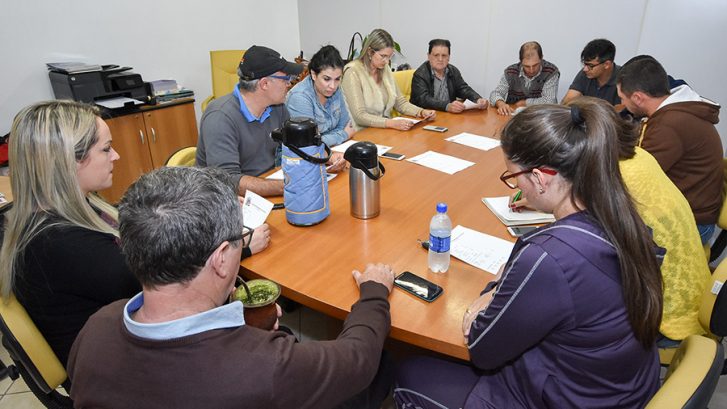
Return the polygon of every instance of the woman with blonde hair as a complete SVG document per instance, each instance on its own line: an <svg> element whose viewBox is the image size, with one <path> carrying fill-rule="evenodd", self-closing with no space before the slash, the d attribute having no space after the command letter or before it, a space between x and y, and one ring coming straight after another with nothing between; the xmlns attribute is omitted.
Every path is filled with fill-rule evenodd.
<svg viewBox="0 0 727 409"><path fill-rule="evenodd" d="M413 126L411 121L392 119L392 108L405 115L426 119L433 119L436 114L433 110L423 109L408 102L399 90L389 67L389 63L394 53L394 41L390 34L382 29L375 29L367 37L362 47L362 51L359 58L349 63L344 67L342 83L342 88L356 131L366 127L392 128L400 130L408 130Z"/></svg>
<svg viewBox="0 0 727 409"><path fill-rule="evenodd" d="M21 110L14 119L10 135L9 158L11 183L14 199L13 207L7 214L4 239L0 253L0 295L5 299L14 294L27 311L60 360L65 366L72 343L87 319L101 307L113 301L132 296L140 291L140 285L128 269L118 245L117 210L94 193L112 186L113 163L120 158L111 146L111 132L95 107L77 102L57 100L37 103Z"/></svg>

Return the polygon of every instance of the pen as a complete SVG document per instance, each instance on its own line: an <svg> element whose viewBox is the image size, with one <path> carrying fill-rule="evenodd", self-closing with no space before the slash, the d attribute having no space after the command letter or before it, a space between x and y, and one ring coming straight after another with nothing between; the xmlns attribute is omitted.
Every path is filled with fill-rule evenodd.
<svg viewBox="0 0 727 409"><path fill-rule="evenodd" d="M510 205L510 210L513 211L517 207L513 204L516 202L521 199L522 194L522 190L519 190L515 195Z"/></svg>

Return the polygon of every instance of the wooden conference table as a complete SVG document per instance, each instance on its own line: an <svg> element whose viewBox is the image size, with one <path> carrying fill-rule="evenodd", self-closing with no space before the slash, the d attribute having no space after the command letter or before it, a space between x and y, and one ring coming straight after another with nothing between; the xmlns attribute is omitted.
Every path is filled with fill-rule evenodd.
<svg viewBox="0 0 727 409"><path fill-rule="evenodd" d="M331 215L320 224L308 227L298 227L288 224L283 210L274 210L268 219L272 234L270 248L240 263L245 277L264 277L280 284L286 297L333 317L344 319L360 295L351 273L355 269L363 270L367 263L382 262L391 265L395 272L410 271L444 287L444 293L432 303L427 303L395 288L390 297L392 324L390 337L460 359L469 359L460 326L464 312L494 276L452 257L449 271L439 275L428 270L427 252L417 243L417 239L427 239L430 219L436 212L436 202L447 202L453 226L460 225L514 242L504 226L481 201L481 197L508 195L512 193L497 177L505 170L501 147L485 151L443 140L463 132L499 138L500 131L509 118L498 115L493 108L486 111L472 110L458 115L440 112L431 124L450 128L444 133L422 130L423 123L406 132L385 129L369 128L354 135L355 140L366 140L393 147L392 152L401 153L410 158L430 150L475 162L474 166L451 175L405 161L396 161L380 158L387 171L380 181L381 211L378 217L367 220L356 219L350 215L348 171L344 171L329 183ZM273 198L273 202L280 202L283 198Z"/></svg>

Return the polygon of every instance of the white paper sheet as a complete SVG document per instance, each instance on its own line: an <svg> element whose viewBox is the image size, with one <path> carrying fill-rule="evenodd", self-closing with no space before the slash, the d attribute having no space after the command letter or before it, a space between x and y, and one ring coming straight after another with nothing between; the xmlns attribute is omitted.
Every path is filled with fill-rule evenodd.
<svg viewBox="0 0 727 409"><path fill-rule="evenodd" d="M270 175L267 176L266 179L273 180L284 180L284 173L282 169L279 169L279 170ZM327 179L329 182L333 179L339 174L335 173L327 173Z"/></svg>
<svg viewBox="0 0 727 409"><path fill-rule="evenodd" d="M331 150L335 152L345 153L346 150L352 145L360 141L349 139L349 140L339 145L333 147ZM389 146L381 145L376 144L378 157L385 153L393 148Z"/></svg>
<svg viewBox="0 0 727 409"><path fill-rule="evenodd" d="M245 199L243 205L243 222L246 226L254 229L263 224L270 213L274 205L273 203L253 192L248 190L245 194Z"/></svg>
<svg viewBox="0 0 727 409"><path fill-rule="evenodd" d="M500 141L492 138L477 135L464 132L457 135L445 139L446 140L485 151L495 148L500 146Z"/></svg>
<svg viewBox="0 0 727 409"><path fill-rule="evenodd" d="M138 100L125 97L118 97L97 101L95 101L95 104L111 109L122 108L126 103L131 102L135 105L143 104L143 102Z"/></svg>
<svg viewBox="0 0 727 409"><path fill-rule="evenodd" d="M501 266L506 262L510 255L514 246L514 243L458 225L452 231L450 249L451 255L469 264L492 274L496 274Z"/></svg>
<svg viewBox="0 0 727 409"><path fill-rule="evenodd" d="M463 102L465 109L466 110L475 109L479 107L477 103L473 102L468 99L467 99Z"/></svg>
<svg viewBox="0 0 727 409"><path fill-rule="evenodd" d="M413 123L411 124L416 124L422 121L420 120L422 119L417 119L408 117L398 116L400 117L395 117L391 119L398 120L403 120L408 121Z"/></svg>
<svg viewBox="0 0 727 409"><path fill-rule="evenodd" d="M406 160L408 161L446 173L450 174L454 174L475 164L475 163L448 155L443 154L432 151L428 151L424 153Z"/></svg>

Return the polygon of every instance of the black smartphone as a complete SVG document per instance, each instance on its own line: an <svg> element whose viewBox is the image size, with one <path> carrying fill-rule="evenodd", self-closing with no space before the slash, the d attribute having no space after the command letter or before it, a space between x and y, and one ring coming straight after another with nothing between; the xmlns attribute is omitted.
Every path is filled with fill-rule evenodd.
<svg viewBox="0 0 727 409"><path fill-rule="evenodd" d="M539 226L510 226L512 227L507 227L507 229L510 234L515 237L519 237L523 235L531 232L539 228Z"/></svg>
<svg viewBox="0 0 727 409"><path fill-rule="evenodd" d="M408 271L405 271L395 278L394 283L396 286L417 297L428 302L432 302L443 293L443 288L431 282Z"/></svg>
<svg viewBox="0 0 727 409"><path fill-rule="evenodd" d="M405 155L391 152L386 152L381 155L381 156L387 158L395 160L401 160L405 158Z"/></svg>

